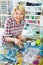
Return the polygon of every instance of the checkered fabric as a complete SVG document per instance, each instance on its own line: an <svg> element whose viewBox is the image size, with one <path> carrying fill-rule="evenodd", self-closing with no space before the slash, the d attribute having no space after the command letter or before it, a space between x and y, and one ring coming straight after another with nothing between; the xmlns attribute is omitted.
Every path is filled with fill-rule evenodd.
<svg viewBox="0 0 43 65"><path fill-rule="evenodd" d="M12 38L16 37L23 32L22 31L22 30L24 26L24 20L19 23L21 24L17 25L14 19L12 18L14 17L10 17L5 21L5 25L4 32L2 38L2 44L6 45L10 45L9 44L5 39L7 37L12 37Z"/></svg>

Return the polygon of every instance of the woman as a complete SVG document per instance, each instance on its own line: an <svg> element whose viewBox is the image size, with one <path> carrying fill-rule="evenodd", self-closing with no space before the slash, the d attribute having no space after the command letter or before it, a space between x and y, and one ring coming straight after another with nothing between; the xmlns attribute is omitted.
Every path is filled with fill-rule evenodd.
<svg viewBox="0 0 43 65"><path fill-rule="evenodd" d="M25 11L25 9L22 4L18 4L20 5L17 5L15 9L13 9L12 14L12 16L11 16L6 20L5 25L4 36L3 34L2 43L3 45L12 46L14 46L14 44L20 47L21 47L23 43L22 43L21 39L22 41L24 39L22 35L21 34L23 29L24 23Z"/></svg>

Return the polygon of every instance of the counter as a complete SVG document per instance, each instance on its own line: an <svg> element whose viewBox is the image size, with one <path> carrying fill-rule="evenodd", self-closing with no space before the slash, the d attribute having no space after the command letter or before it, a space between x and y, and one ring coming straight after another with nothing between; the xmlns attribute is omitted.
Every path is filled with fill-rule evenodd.
<svg viewBox="0 0 43 65"><path fill-rule="evenodd" d="M5 49L7 48L2 46L1 48L0 46L0 65L32 65L32 63L36 60L38 60L39 63L39 58L37 58L37 56L39 52L40 51L39 46L32 46L28 45L27 44L27 43L25 44L28 46L25 46L22 48L16 47L16 46L9 49L10 48Z"/></svg>

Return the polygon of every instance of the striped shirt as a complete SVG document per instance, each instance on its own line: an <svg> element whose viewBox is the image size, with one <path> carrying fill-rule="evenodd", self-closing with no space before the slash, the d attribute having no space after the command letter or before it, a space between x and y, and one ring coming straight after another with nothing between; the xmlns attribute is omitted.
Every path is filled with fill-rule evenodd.
<svg viewBox="0 0 43 65"><path fill-rule="evenodd" d="M17 37L20 33L21 35L24 25L24 21L21 21L21 23L17 25L15 21L12 17L10 17L5 21L5 25L4 32L2 38L2 44L10 46L10 44L4 39L7 37L13 37L11 38Z"/></svg>

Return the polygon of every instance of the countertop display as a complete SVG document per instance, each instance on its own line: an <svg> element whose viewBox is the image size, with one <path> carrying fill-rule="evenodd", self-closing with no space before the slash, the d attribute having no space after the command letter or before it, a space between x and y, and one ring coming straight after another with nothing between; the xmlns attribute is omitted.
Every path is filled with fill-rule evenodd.
<svg viewBox="0 0 43 65"><path fill-rule="evenodd" d="M38 65L39 61L39 58L36 58L40 51L40 46L37 46L33 45L33 46L27 43L24 43L23 48L20 48L16 46L11 48L6 48L6 46L2 47L4 46L0 47L0 65L31 65L32 63L36 64L35 63Z"/></svg>

